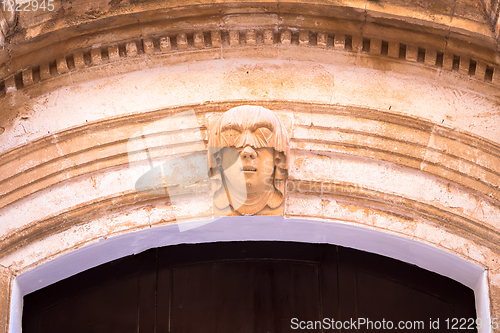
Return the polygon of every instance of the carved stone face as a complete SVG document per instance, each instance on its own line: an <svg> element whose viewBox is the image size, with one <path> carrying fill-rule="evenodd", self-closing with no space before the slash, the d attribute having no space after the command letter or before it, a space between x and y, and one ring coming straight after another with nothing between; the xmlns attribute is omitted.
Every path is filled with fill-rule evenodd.
<svg viewBox="0 0 500 333"><path fill-rule="evenodd" d="M215 170L220 174L222 185L225 189L223 194L220 188L214 195L215 203L221 205L225 202L236 211L242 214L254 214L262 210L267 206L273 210L281 205L283 197L283 184L287 168L285 160L288 147L288 135L283 125L279 119L272 111L256 106L240 106L227 111L217 122L211 132L208 146L212 148L211 157L211 167L219 166ZM222 194L227 196L227 200L219 200Z"/></svg>

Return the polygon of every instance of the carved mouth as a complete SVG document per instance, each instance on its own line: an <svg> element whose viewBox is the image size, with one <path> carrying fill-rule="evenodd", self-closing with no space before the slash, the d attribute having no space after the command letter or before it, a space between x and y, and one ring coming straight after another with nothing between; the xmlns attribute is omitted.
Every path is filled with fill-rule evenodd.
<svg viewBox="0 0 500 333"><path fill-rule="evenodd" d="M244 172L256 172L257 170L258 169L252 166L244 166L243 169Z"/></svg>

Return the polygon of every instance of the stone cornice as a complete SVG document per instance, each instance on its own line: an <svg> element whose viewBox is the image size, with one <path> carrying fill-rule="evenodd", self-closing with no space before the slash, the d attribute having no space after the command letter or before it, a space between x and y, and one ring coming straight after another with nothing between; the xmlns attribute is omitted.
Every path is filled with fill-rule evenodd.
<svg viewBox="0 0 500 333"><path fill-rule="evenodd" d="M392 26L386 22L375 19L371 22L359 21L360 17L336 18L322 16L317 13L302 16L295 13L302 4L279 14L258 12L250 14L217 15L211 12L204 16L190 17L190 26L184 20L161 21L147 20L138 24L110 28L90 35L69 37L61 49L58 39L53 44L15 56L0 69L0 95L22 89L31 97L65 85L81 82L94 78L138 70L141 66L133 62L147 60L149 67L163 66L176 58L193 61L209 58L221 58L224 52L241 52L241 56L248 56L248 46L262 49L280 47L307 47L329 51L335 56L334 51L343 51L366 58L377 57L389 62L408 63L439 71L443 69L464 75L464 79L474 78L499 85L497 66L500 62L496 48L477 37L466 37L431 27L417 28L409 23L401 23Z"/></svg>

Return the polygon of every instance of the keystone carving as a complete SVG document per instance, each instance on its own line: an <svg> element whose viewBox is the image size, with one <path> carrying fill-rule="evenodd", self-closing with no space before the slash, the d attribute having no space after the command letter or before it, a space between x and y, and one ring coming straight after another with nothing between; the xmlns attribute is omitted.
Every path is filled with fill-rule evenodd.
<svg viewBox="0 0 500 333"><path fill-rule="evenodd" d="M215 214L220 216L231 215L282 215L285 184L288 171L289 139L287 131L284 125L274 112L263 107L246 105L233 108L223 114L214 125L210 132L209 141L209 154L210 168L213 181L212 186Z"/></svg>

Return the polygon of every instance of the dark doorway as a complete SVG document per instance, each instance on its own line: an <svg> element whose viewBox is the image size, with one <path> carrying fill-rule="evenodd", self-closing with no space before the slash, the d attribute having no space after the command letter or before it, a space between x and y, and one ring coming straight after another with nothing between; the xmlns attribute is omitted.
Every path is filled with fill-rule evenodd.
<svg viewBox="0 0 500 333"><path fill-rule="evenodd" d="M473 291L456 281L405 263L378 255L332 245L283 242L224 242L195 245L180 245L148 250L140 254L123 258L91 269L30 294L24 297L23 333L91 332L96 333L158 332L193 333L299 332L347 332L390 331L397 329L440 332L465 331L475 332L475 311ZM466 324L460 323L453 328L453 318L466 319Z"/></svg>

